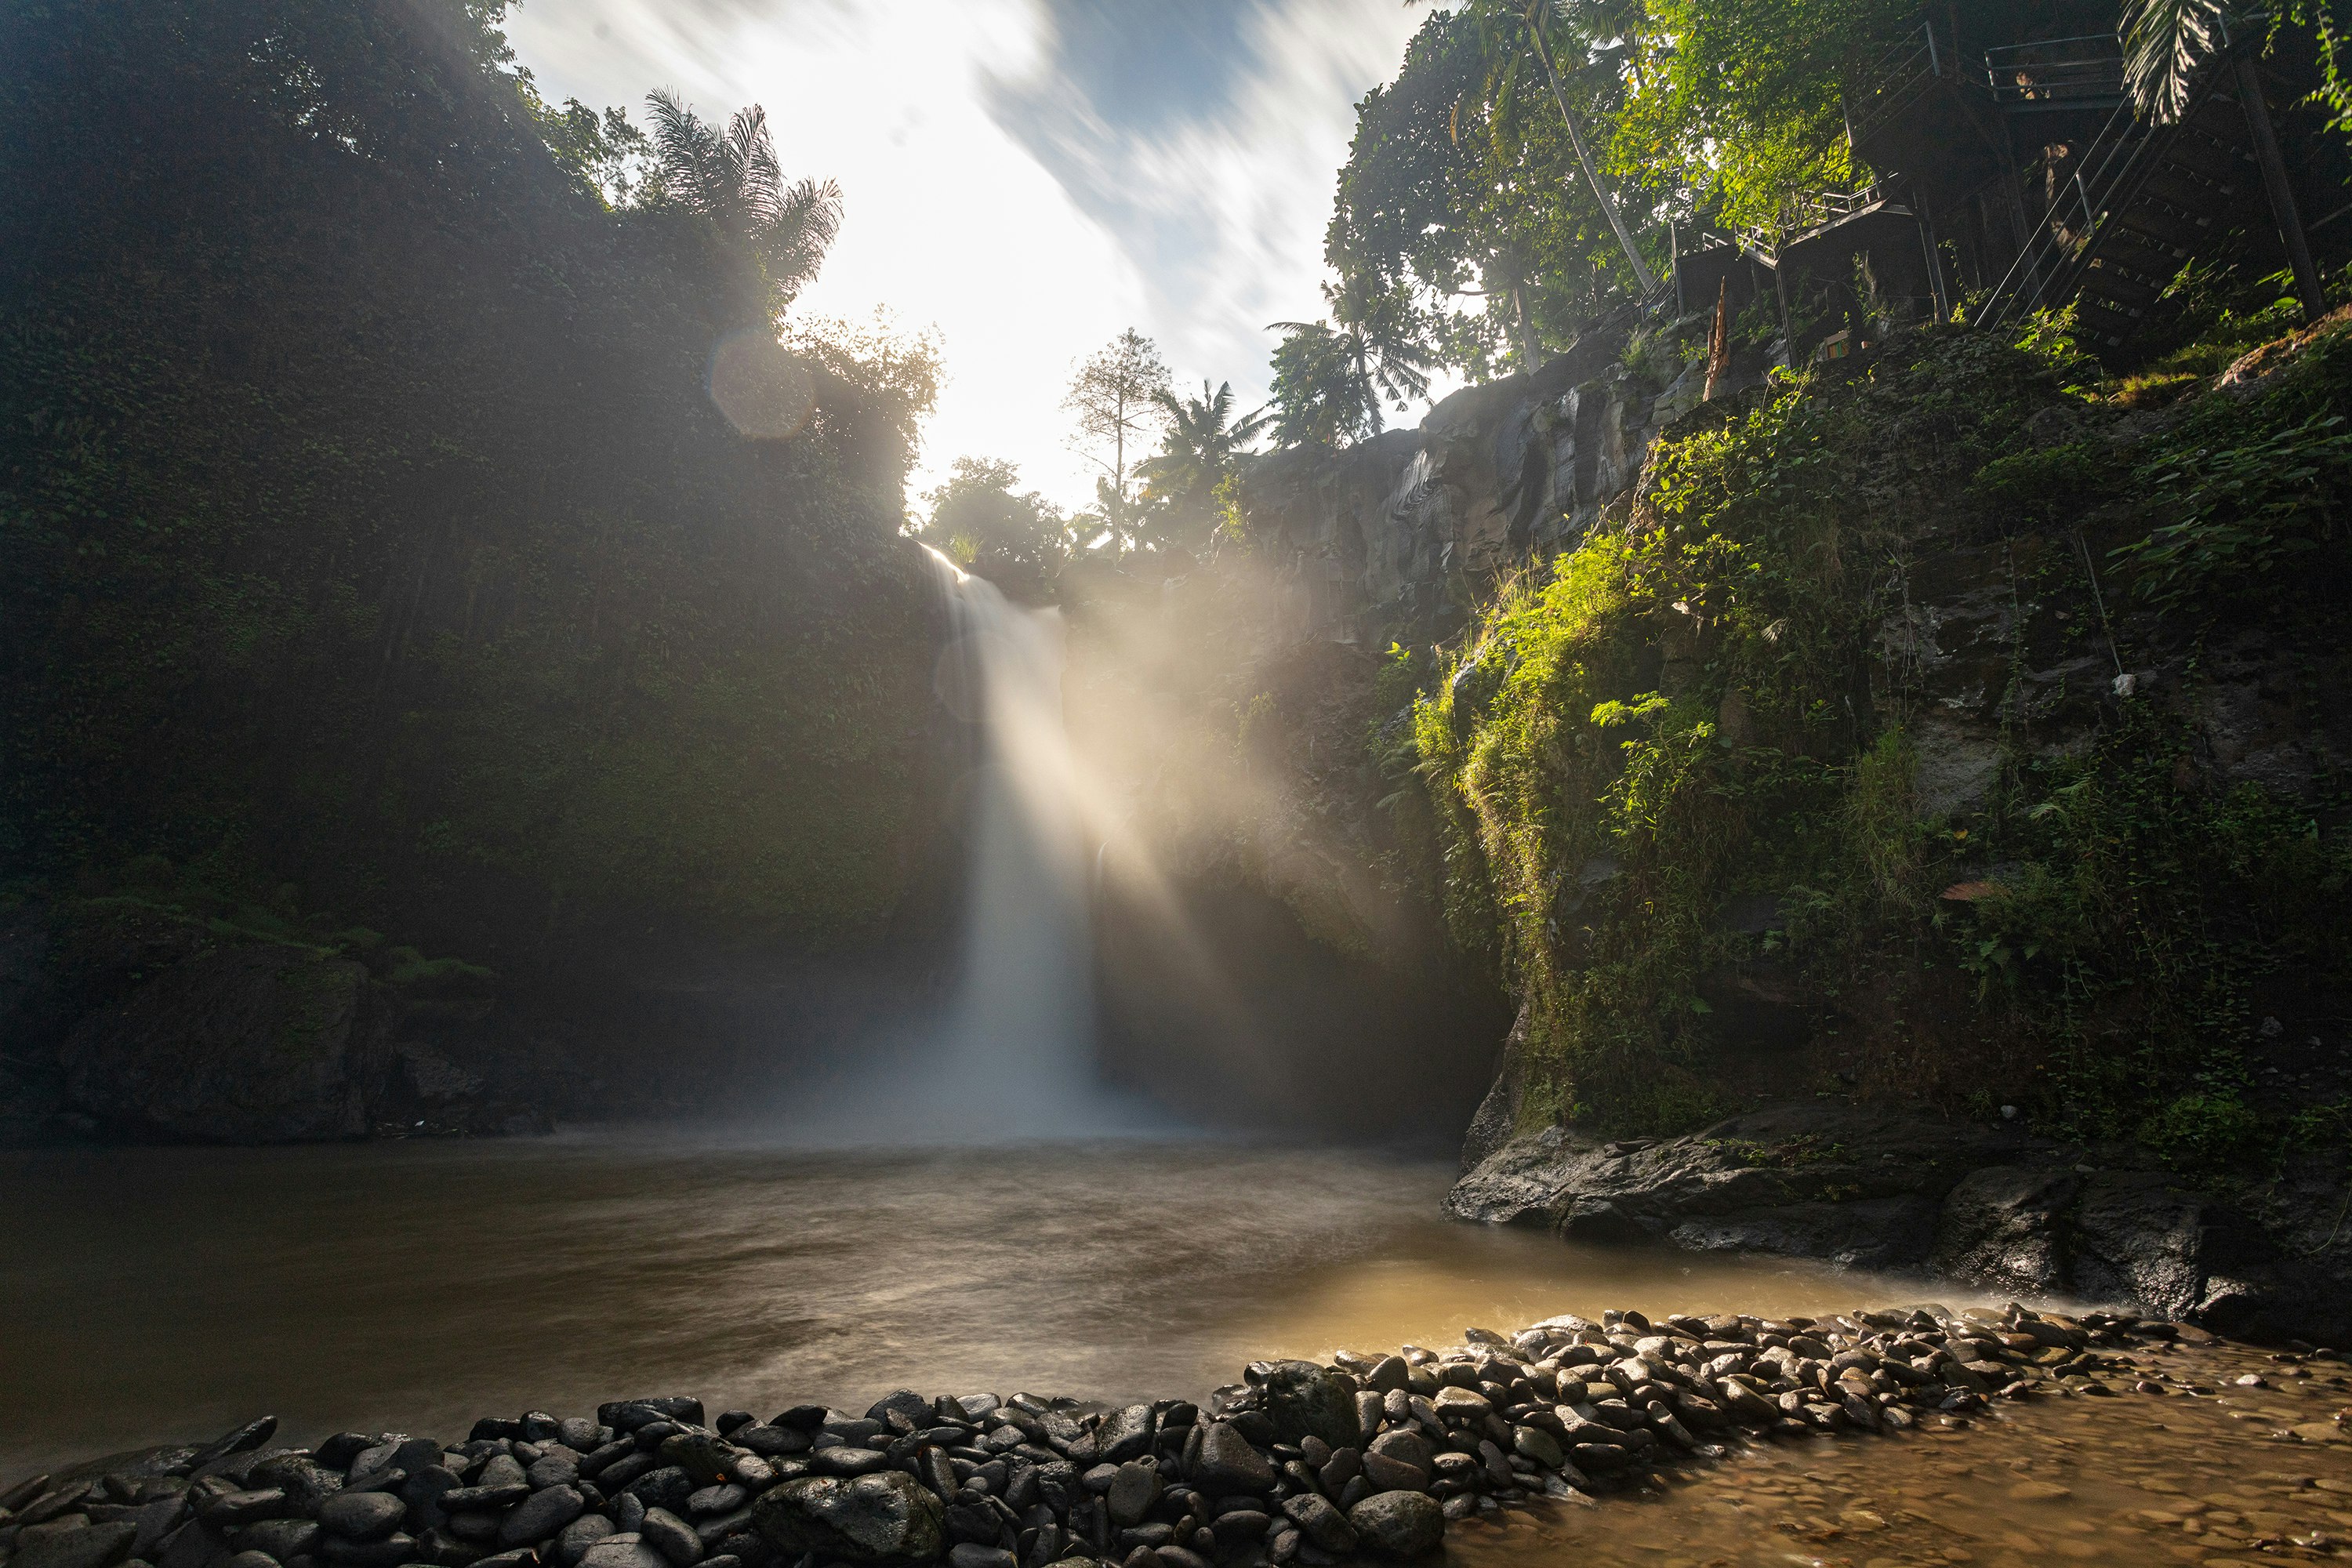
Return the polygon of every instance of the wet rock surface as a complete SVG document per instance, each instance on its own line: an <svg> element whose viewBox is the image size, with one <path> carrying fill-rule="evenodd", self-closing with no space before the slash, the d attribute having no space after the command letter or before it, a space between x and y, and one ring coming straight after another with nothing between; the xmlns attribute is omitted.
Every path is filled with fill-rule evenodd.
<svg viewBox="0 0 2352 1568"><path fill-rule="evenodd" d="M2213 1343L2200 1330L2099 1312L2075 1318L2005 1310L1920 1308L1781 1321L1748 1315L1555 1317L1509 1336L1473 1328L1460 1349L1253 1363L1203 1404L1171 1399L1111 1408L1029 1394L892 1393L860 1415L802 1405L763 1420L678 1395L614 1400L588 1416L483 1417L460 1443L396 1433L342 1432L309 1449L270 1447L274 1420L245 1425L202 1448L159 1448L20 1481L0 1495L0 1568L727 1568L948 1563L953 1567L1255 1568L1432 1555L1454 1522L1504 1509L1685 1485L1747 1445L1958 1428L2000 1403L2149 1391L2212 1395L2214 1387L2158 1363ZM2280 1440L2334 1446L2345 1431L2308 1407L2280 1415ZM2260 1373L2237 1377L2231 1391L2272 1386Z"/></svg>
<svg viewBox="0 0 2352 1568"><path fill-rule="evenodd" d="M2283 1185L2262 1217L2160 1170L2121 1165L2137 1152L2065 1145L1995 1127L1843 1104L1769 1107L1674 1140L1601 1142L1557 1128L1494 1143L1449 1194L1448 1212L1470 1221L1536 1226L1578 1241L1661 1241L1694 1250L1760 1252L1875 1269L1931 1268L1942 1277L2021 1293L2058 1293L2259 1340L2352 1341L2352 1285L2317 1246L2296 1244L2305 1229L2322 1241L2341 1187Z"/></svg>
<svg viewBox="0 0 2352 1568"><path fill-rule="evenodd" d="M383 1071L383 1023L363 965L318 957L290 946L252 946L194 957L77 1026L58 1052L69 1100L105 1125L142 1134L245 1142L281 1142L360 1135L367 1131L366 1094Z"/></svg>

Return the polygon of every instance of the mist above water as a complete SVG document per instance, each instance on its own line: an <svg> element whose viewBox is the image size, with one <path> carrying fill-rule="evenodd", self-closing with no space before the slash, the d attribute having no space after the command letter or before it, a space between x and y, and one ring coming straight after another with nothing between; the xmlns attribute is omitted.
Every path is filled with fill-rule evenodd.
<svg viewBox="0 0 2352 1568"><path fill-rule="evenodd" d="M1077 773L1063 717L1064 634L1059 610L1016 606L992 584L929 551L952 619L952 637L939 663L940 698L974 730L973 763L967 776L968 866L957 982L941 1015L907 1037L850 1046L846 1066L830 1080L809 1085L786 1105L784 1133L800 1144L929 1146L1163 1133L1178 1130L1155 1106L1106 1084L1097 1061L1086 848Z"/></svg>

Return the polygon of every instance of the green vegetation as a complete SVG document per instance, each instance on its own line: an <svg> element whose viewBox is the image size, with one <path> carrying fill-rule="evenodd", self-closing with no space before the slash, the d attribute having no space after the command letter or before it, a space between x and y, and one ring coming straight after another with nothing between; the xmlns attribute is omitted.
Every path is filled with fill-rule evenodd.
<svg viewBox="0 0 2352 1568"><path fill-rule="evenodd" d="M718 344L757 354L822 254L839 200L827 185L783 180L755 110L722 132L668 104L651 144L617 112L549 109L509 66L495 2L320 6L287 0L60 1L0 21L0 173L12 193L0 281L0 879L58 889L142 853L217 864L214 884L297 885L300 904L509 968L642 914L746 936L852 941L890 911L904 874L929 664L929 588L897 533L908 432L936 377L936 358L814 342L793 321L806 401L789 440L740 434L705 392Z"/></svg>
<svg viewBox="0 0 2352 1568"><path fill-rule="evenodd" d="M1221 520L1220 488L1233 479L1239 458L1270 426L1273 416L1263 411L1236 416L1234 395L1229 381L1212 390L1205 380L1199 398L1162 392L1157 398L1167 423L1161 453L1147 459L1140 469L1147 485L1143 503L1155 519L1154 542L1192 551L1207 548Z"/></svg>
<svg viewBox="0 0 2352 1568"><path fill-rule="evenodd" d="M1238 416L1232 384L1203 382L1200 397L1177 395L1153 341L1129 328L1077 367L1063 406L1073 417L1076 447L1098 468L1096 505L1070 517L1036 492L1016 492L1018 469L1002 459L958 458L947 483L925 493L930 514L911 529L912 534L1023 598L1048 598L1063 567L1076 561L1117 566L1132 554L1187 570L1223 537L1238 537L1236 475L1250 448L1275 420L1265 410Z"/></svg>
<svg viewBox="0 0 2352 1568"><path fill-rule="evenodd" d="M1327 231L1328 321L1288 324L1275 360L1278 442L1343 444L1376 432L1398 373L1453 369L1473 384L1534 368L1599 320L1643 297L1640 272L1664 276L1680 235L1780 229L1802 200L1864 190L1883 174L1856 159L1844 121L1848 89L1870 84L1874 59L1916 42L1922 7L1910 0L1466 0L1426 17L1391 81L1365 96ZM2133 33L2133 79L2151 107L2169 105L2221 38L2221 6L2208 0L2132 0L2121 8L2079 0L2028 7L1986 2L2032 37L2095 33L2119 22ZM2274 11L2268 50L2295 72L2315 64L2318 95L2340 131L2352 130L2347 34L2331 5L2307 0ZM2184 368L2152 372L2151 395L2185 384ZM1560 75L1556 99L1536 29ZM2200 327L2182 338L2219 342Z"/></svg>
<svg viewBox="0 0 2352 1568"><path fill-rule="evenodd" d="M1769 994L1841 1026L1906 1089L1989 1107L1996 1089L2051 1131L2143 1138L2185 1166L2211 1167L2253 1147L2246 1062L2257 986L2287 971L2322 986L2352 979L2352 849L2341 800L2294 801L2216 779L2193 742L2208 640L2258 595L2264 636L2304 659L2316 690L2343 658L2329 615L2352 580L2334 410L2352 405L2352 336L2338 330L2301 349L2256 393L2204 393L2153 426L2126 426L2115 391L2081 387L2082 363L2046 322L2021 348L1945 329L1901 337L1873 363L1783 379L1736 414L1702 414L1661 438L1631 514L1502 586L1416 704L1412 744L1437 817L1446 917L1463 946L1493 953L1529 1005L1525 1114L1642 1133L1687 1130L1719 1109L1724 1014ZM1914 575L1968 571L2011 607L2008 631L1957 689L1922 674L1908 641ZM1949 811L1923 805L1921 733L1960 700L1978 701L1985 787ZM2074 658L2090 667L2078 700L2105 704L2088 749L2044 744L2026 697L2028 671ZM2097 688L2125 661L2187 670L2174 696L2118 700ZM1898 1036L1946 1017L1929 1061Z"/></svg>

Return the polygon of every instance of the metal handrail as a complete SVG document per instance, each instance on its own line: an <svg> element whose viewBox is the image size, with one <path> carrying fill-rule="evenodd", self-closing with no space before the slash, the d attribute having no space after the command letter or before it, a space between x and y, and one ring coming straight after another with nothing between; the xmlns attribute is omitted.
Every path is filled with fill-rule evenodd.
<svg viewBox="0 0 2352 1568"><path fill-rule="evenodd" d="M1922 22L1916 29L1899 36L1882 54L1860 73L1860 80L1869 85L1870 97L1858 104L1849 97L1846 114L1850 140L1859 143L1916 100L1926 84L1943 76L1942 60L1931 23Z"/></svg>
<svg viewBox="0 0 2352 1568"><path fill-rule="evenodd" d="M2055 211L2045 216L2042 237L2021 254L1989 300L1982 320L1985 326L2004 326L2049 301L2063 300L2078 289L2086 268L2111 226L2139 195L2158 160L2183 126L2215 91L2224 74L2222 68L2237 46L2231 44L2211 56L2200 66L2201 77L2179 119L2167 125L2143 125L2127 97L2085 154L2074 184L2083 219L2074 237L2060 237L2053 226ZM2022 271L2032 286L2013 289Z"/></svg>
<svg viewBox="0 0 2352 1568"><path fill-rule="evenodd" d="M2111 97L2124 90L2124 56L2114 35L2089 36L1995 47L1985 51L1986 79L1997 100L2005 106L2033 102L2062 102L2072 100Z"/></svg>
<svg viewBox="0 0 2352 1568"><path fill-rule="evenodd" d="M2121 186L2149 139L2131 135L2140 126L2129 100L2117 108L2083 156L2076 175L2044 217L2039 234L2026 246L1990 296L1980 321L1987 326L2001 326L2041 307L2082 247L2095 239L2100 212ZM2058 225L2064 221L2072 233L2060 234Z"/></svg>

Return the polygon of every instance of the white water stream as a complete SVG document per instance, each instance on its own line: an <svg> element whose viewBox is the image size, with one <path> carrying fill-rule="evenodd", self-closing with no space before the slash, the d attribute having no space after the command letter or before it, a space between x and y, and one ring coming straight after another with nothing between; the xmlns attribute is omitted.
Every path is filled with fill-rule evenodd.
<svg viewBox="0 0 2352 1568"><path fill-rule="evenodd" d="M796 1143L920 1146L1116 1136L1177 1131L1160 1111L1103 1083L1095 1057L1092 967L1080 779L1063 721L1062 683L1066 657L1060 611L1025 609L935 551L930 552L951 613L952 637L939 663L940 697L979 736L968 782L968 869L958 979L944 1014L909 1040L875 1043L832 1082L813 1087L790 1108L788 1135Z"/></svg>

